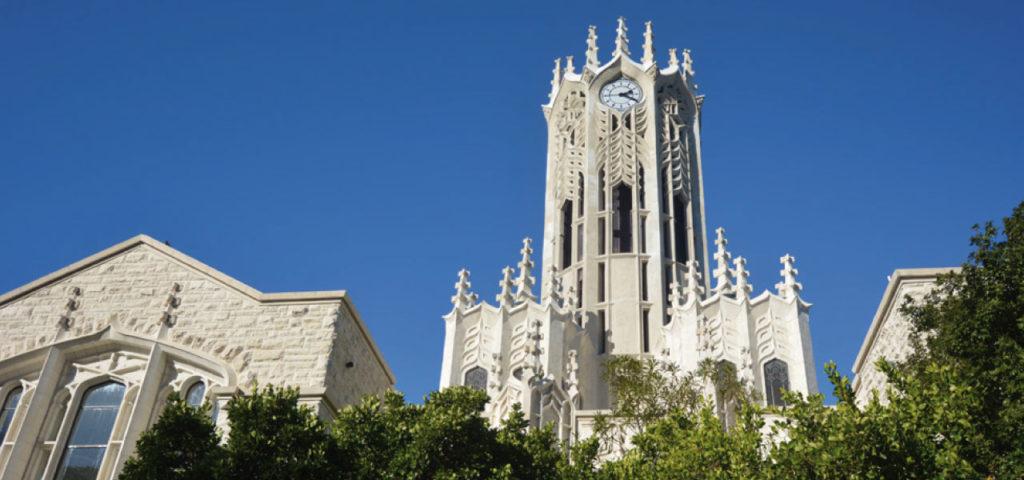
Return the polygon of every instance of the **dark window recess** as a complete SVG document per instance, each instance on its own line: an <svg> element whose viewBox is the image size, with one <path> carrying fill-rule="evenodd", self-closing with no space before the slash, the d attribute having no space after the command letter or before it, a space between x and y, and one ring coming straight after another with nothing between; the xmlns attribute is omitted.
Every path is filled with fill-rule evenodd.
<svg viewBox="0 0 1024 480"><path fill-rule="evenodd" d="M631 128L631 116L630 114L626 114L623 118L624 128L629 129Z"/></svg>
<svg viewBox="0 0 1024 480"><path fill-rule="evenodd" d="M618 129L618 117L613 114L612 113L611 120L611 131L614 131Z"/></svg>
<svg viewBox="0 0 1024 480"><path fill-rule="evenodd" d="M644 169L640 166L638 169L638 205L640 209L645 209L645 180Z"/></svg>
<svg viewBox="0 0 1024 480"><path fill-rule="evenodd" d="M661 172L662 184L660 199L661 197L661 211L667 214L669 210L668 209L668 203L669 193L671 190L671 181L668 175L668 166L662 168Z"/></svg>
<svg viewBox="0 0 1024 480"><path fill-rule="evenodd" d="M563 206L562 211L562 269L566 268L570 266L572 262L572 211L572 201L566 201Z"/></svg>
<svg viewBox="0 0 1024 480"><path fill-rule="evenodd" d="M605 286L605 265L602 261L602 263L598 263L598 302L604 302L606 298Z"/></svg>
<svg viewBox="0 0 1024 480"><path fill-rule="evenodd" d="M641 297L644 301L648 300L648 281L647 277L648 267L648 263L645 261L641 263Z"/></svg>
<svg viewBox="0 0 1024 480"><path fill-rule="evenodd" d="M605 174L605 170L602 168L599 172L599 210L602 211L606 210L606 191Z"/></svg>
<svg viewBox="0 0 1024 480"><path fill-rule="evenodd" d="M604 218L600 218L598 221L598 254L602 255L606 254L606 222Z"/></svg>
<svg viewBox="0 0 1024 480"><path fill-rule="evenodd" d="M669 259L673 258L672 254L671 233L671 224L669 220L665 220L662 224L662 238L664 253L663 251L664 257Z"/></svg>
<svg viewBox="0 0 1024 480"><path fill-rule="evenodd" d="M487 370L480 366L476 366L466 372L464 379L464 385L480 390L487 390L487 380L488 374Z"/></svg>
<svg viewBox="0 0 1024 480"><path fill-rule="evenodd" d="M598 354L604 354L606 351L607 329L606 321L606 312L603 310L599 310L598 313L599 340L598 343Z"/></svg>
<svg viewBox="0 0 1024 480"><path fill-rule="evenodd" d="M778 359L774 359L764 364L765 388L766 405L785 405L782 395L783 391L789 390L788 371L788 367L784 361Z"/></svg>
<svg viewBox="0 0 1024 480"><path fill-rule="evenodd" d="M583 293L583 272L582 268L577 270L576 275L577 284L576 293L577 300L576 304L578 307L582 307Z"/></svg>
<svg viewBox="0 0 1024 480"><path fill-rule="evenodd" d="M649 310L645 308L642 312L642 351L647 354L650 350L649 321Z"/></svg>
<svg viewBox="0 0 1024 480"><path fill-rule="evenodd" d="M583 223L577 225L577 260L582 260L583 254Z"/></svg>
<svg viewBox="0 0 1024 480"><path fill-rule="evenodd" d="M646 216L641 216L639 220L640 223L639 228L639 232L640 253L647 253L646 230Z"/></svg>
<svg viewBox="0 0 1024 480"><path fill-rule="evenodd" d="M688 256L687 227L686 223L687 217L686 213L685 202L681 195L674 196L674 211L673 211L675 231L675 258L677 262L684 263L688 260Z"/></svg>
<svg viewBox="0 0 1024 480"><path fill-rule="evenodd" d="M620 253L632 251L632 227L631 223L632 213L632 189L624 183L617 185L613 190L613 216L612 221L613 235L613 253Z"/></svg>
<svg viewBox="0 0 1024 480"><path fill-rule="evenodd" d="M579 194L578 203L578 208L577 213L578 217L582 218L584 211L584 207L585 203L584 201L585 197L585 193L584 188L585 188L584 181L584 177L582 173L579 173L578 176Z"/></svg>
<svg viewBox="0 0 1024 480"><path fill-rule="evenodd" d="M670 265L666 265L664 268L664 288L665 300L667 303L670 296L671 290L671 285L673 281L672 274L672 269Z"/></svg>

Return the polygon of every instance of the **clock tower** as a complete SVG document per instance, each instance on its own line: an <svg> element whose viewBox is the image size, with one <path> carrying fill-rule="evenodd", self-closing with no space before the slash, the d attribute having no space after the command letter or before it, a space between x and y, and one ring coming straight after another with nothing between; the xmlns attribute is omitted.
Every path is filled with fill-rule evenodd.
<svg viewBox="0 0 1024 480"><path fill-rule="evenodd" d="M549 128L540 293L535 295L533 242L525 238L517 271L506 266L494 306L470 293L469 271L460 271L452 311L445 316L446 333L440 386L467 385L486 390L490 397L486 414L495 425L519 402L535 426L555 422L560 439L587 438L595 415L612 407L613 394L601 379L601 364L616 355L650 356L692 372L702 360L731 363L740 379L762 395L764 403L780 404L782 390L817 393L809 329L809 304L801 300L792 256L781 257L783 281L776 285L777 290L752 297L745 260L728 252L723 228L717 229L713 256L708 252L700 150L702 95L698 95L689 50L669 49L667 67L656 63L651 23L647 21L640 62L632 60L625 22L620 17L610 60L599 61L596 28L590 26L584 63L577 68L573 56L556 60L548 103L542 107ZM715 396L713 386L706 385L706 394Z"/></svg>

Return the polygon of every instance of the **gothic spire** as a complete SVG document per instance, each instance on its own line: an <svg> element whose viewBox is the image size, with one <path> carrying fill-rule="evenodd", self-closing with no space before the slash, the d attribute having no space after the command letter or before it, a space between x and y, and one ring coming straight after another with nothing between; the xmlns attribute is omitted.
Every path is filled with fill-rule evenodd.
<svg viewBox="0 0 1024 480"><path fill-rule="evenodd" d="M532 288L535 283L535 279L530 274L534 264L530 258L533 251L530 245L532 241L529 237L523 239L523 248L521 249L522 259L518 264L519 270L519 274L515 282L517 288L516 293L516 303L528 301L536 301L537 297L532 292Z"/></svg>
<svg viewBox="0 0 1024 480"><path fill-rule="evenodd" d="M694 76L695 72L692 67L693 60L690 55L691 51L688 49L683 49L683 71L686 76L691 78Z"/></svg>
<svg viewBox="0 0 1024 480"><path fill-rule="evenodd" d="M597 43L596 26L589 26L587 42L586 62L586 66L592 67L596 70L600 65L597 55L598 50Z"/></svg>
<svg viewBox="0 0 1024 480"><path fill-rule="evenodd" d="M503 275L503 279L499 282L500 292L496 297L496 300L501 307L509 308L514 304L515 298L513 291L513 282L512 275L514 271L510 266L506 266L502 271Z"/></svg>
<svg viewBox="0 0 1024 480"><path fill-rule="evenodd" d="M652 30L652 22L650 21L645 22L646 30L644 34L644 41L642 62L645 67L654 63L654 53L655 51L653 43L654 36Z"/></svg>
<svg viewBox="0 0 1024 480"><path fill-rule="evenodd" d="M617 36L615 42L616 49L613 55L622 55L628 57L631 55L628 48L629 41L626 34L628 30L625 24L625 17L618 17L618 26L616 30Z"/></svg>
<svg viewBox="0 0 1024 480"><path fill-rule="evenodd" d="M567 56L566 59L565 74L570 75L575 74L574 57L572 56Z"/></svg>
<svg viewBox="0 0 1024 480"><path fill-rule="evenodd" d="M459 281L455 284L456 294L451 299L455 310L461 311L472 307L476 304L477 296L469 291L471 284L469 281L470 272L463 268L459 273Z"/></svg>
<svg viewBox="0 0 1024 480"><path fill-rule="evenodd" d="M554 99L555 95L556 95L561 83L561 77L562 73L561 66L561 58L557 58L553 61L555 62L555 66L553 70L553 78L551 82L552 89L549 94L549 98Z"/></svg>
<svg viewBox="0 0 1024 480"><path fill-rule="evenodd" d="M784 267L780 272L783 278L782 282L776 284L779 296L784 299L789 299L795 297L800 290L802 290L802 285L795 281L799 271L792 266L796 259L787 253L779 259Z"/></svg>
<svg viewBox="0 0 1024 480"><path fill-rule="evenodd" d="M745 270L746 260L742 257L737 257L734 261L735 268L736 284L735 290L737 294L737 299L742 300L744 299L749 300L749 294L752 290L753 287L748 283L749 272Z"/></svg>
<svg viewBox="0 0 1024 480"><path fill-rule="evenodd" d="M728 266L732 255L724 249L728 243L724 236L725 230L721 226L715 230L717 237L715 241L717 250L713 257L717 262L717 268L712 272L716 280L716 284L713 289L714 293L732 293L734 286L732 282L733 278L733 270Z"/></svg>
<svg viewBox="0 0 1024 480"><path fill-rule="evenodd" d="M678 67L679 63L679 61L677 57L677 49L673 48L669 48L669 66L671 67L673 66Z"/></svg>

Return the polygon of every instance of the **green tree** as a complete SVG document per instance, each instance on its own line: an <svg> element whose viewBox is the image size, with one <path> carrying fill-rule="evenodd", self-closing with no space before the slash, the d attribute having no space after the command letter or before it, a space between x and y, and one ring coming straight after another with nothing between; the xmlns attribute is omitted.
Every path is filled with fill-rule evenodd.
<svg viewBox="0 0 1024 480"><path fill-rule="evenodd" d="M156 423L149 429L142 433L135 447L135 455L126 462L119 478L123 480L204 480L216 477L222 452L219 446L220 437L208 415L210 407L208 403L198 408L190 406L176 393L172 393L168 400L168 404Z"/></svg>
<svg viewBox="0 0 1024 480"><path fill-rule="evenodd" d="M990 222L976 228L971 243L976 249L959 271L940 276L935 291L918 304L908 300L902 310L910 319L924 348L908 359L903 367L927 388L941 389L944 379L929 373L938 365L948 366L962 383L958 386L975 392L979 400L968 413L982 437L963 445L965 458L979 471L1001 478L1024 478L1024 342L1024 201L1003 222L1002 231Z"/></svg>

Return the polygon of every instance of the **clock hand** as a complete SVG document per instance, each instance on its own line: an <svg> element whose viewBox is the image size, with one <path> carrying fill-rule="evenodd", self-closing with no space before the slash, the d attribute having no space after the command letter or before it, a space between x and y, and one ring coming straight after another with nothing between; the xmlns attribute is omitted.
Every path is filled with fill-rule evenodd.
<svg viewBox="0 0 1024 480"><path fill-rule="evenodd" d="M630 92L626 91L628 92L622 92L618 93L618 96L627 98L628 99L639 102L639 100L632 96Z"/></svg>

